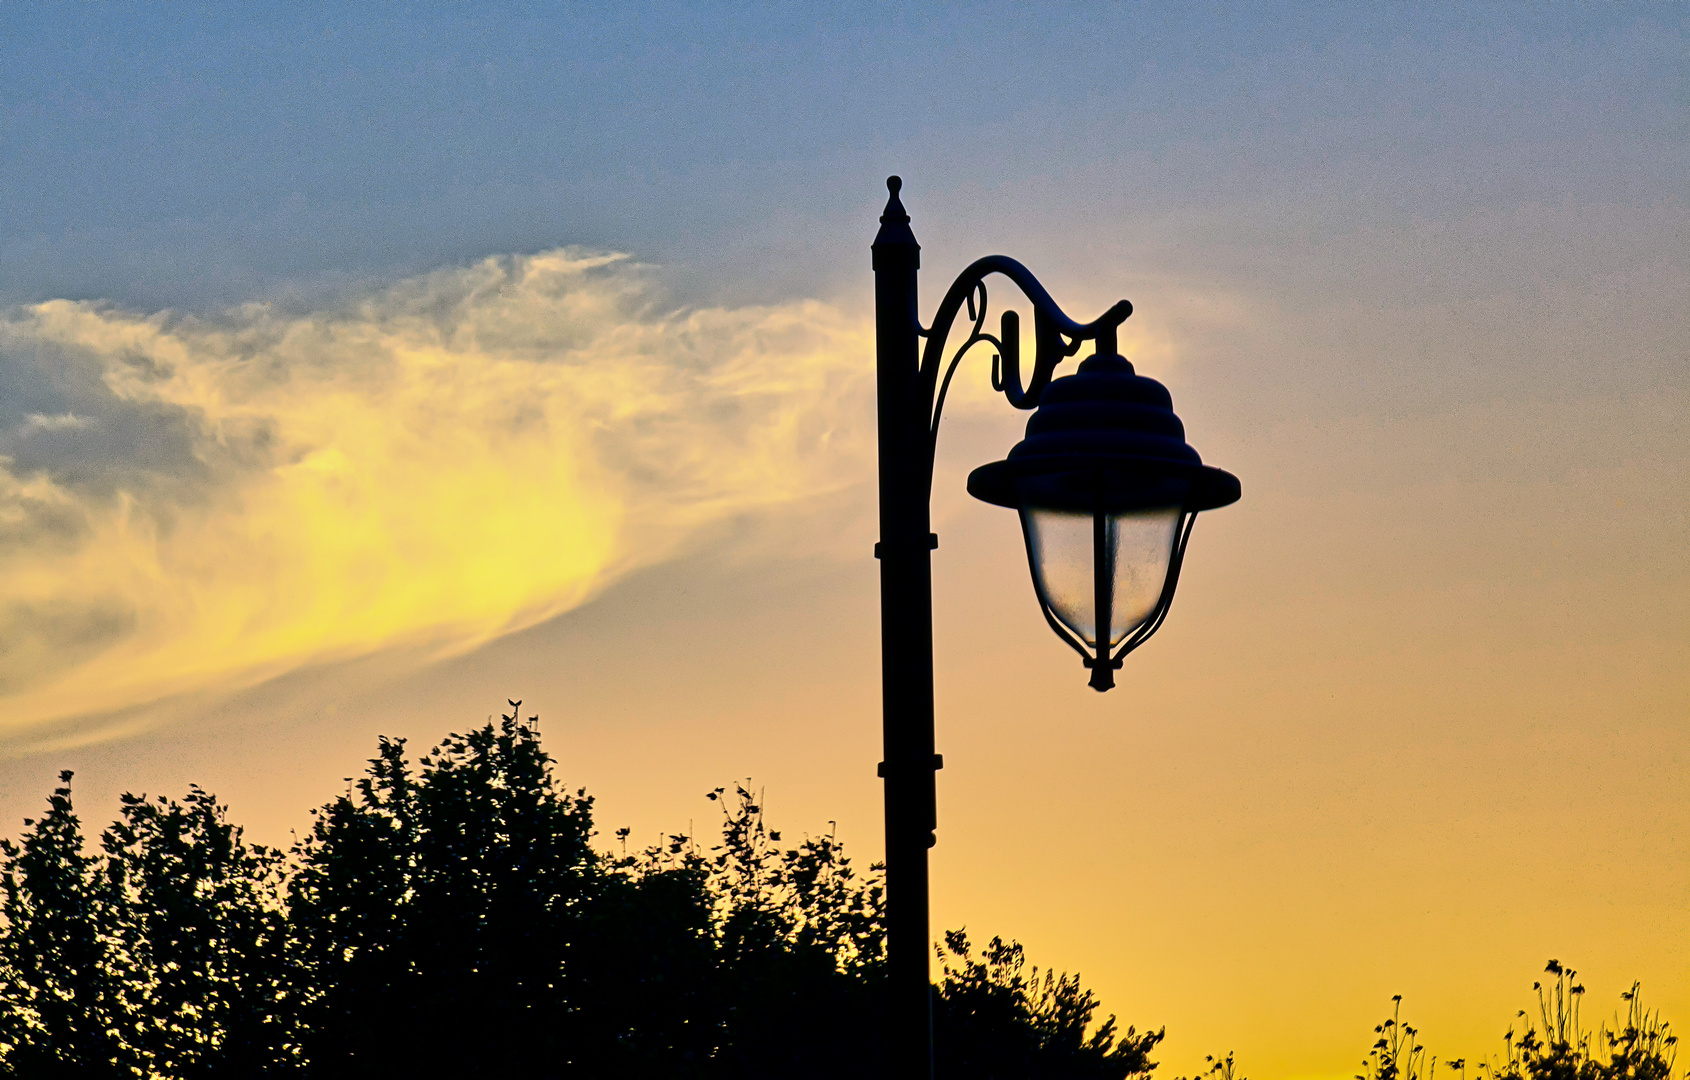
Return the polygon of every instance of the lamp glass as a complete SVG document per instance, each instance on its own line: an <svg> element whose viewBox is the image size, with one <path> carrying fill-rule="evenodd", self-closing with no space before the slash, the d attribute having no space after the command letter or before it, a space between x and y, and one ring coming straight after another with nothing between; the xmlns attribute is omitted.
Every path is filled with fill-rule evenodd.
<svg viewBox="0 0 1690 1080"><path fill-rule="evenodd" d="M1079 639L1095 650L1098 645L1098 577L1105 574L1109 580L1110 611L1104 632L1109 648L1119 644L1153 614L1165 585L1182 514L1179 506L1094 514L1023 505L1021 511L1036 589L1051 613Z"/></svg>

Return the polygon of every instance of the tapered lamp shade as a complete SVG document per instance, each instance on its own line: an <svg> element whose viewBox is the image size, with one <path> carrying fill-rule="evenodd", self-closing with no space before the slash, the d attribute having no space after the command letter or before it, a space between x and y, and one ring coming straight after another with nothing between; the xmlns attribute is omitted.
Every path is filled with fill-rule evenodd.
<svg viewBox="0 0 1690 1080"><path fill-rule="evenodd" d="M1177 506L1124 513L1087 514L1036 507L1021 508L1035 586L1041 601L1071 633L1095 650L1100 641L1113 648L1153 615L1169 573L1182 514Z"/></svg>
<svg viewBox="0 0 1690 1080"><path fill-rule="evenodd" d="M1238 500L1240 483L1231 474L1205 465L1187 442L1166 390L1159 382L1136 375L1127 360L1112 355L1089 358L1075 374L1049 383L1027 428L1027 437L1002 461L978 468L969 476L969 492L985 501L1019 510L1036 594L1050 627L1081 654L1096 690L1108 690L1125 655L1157 631L1171 604L1195 514Z"/></svg>

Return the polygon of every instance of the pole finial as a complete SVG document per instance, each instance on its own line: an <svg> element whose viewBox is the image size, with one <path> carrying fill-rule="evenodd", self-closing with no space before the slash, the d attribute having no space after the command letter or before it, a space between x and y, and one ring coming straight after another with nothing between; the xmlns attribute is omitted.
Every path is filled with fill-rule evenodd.
<svg viewBox="0 0 1690 1080"><path fill-rule="evenodd" d="M908 224L910 218L899 197L902 185L901 177L894 175L887 177L886 183L889 193L889 199L880 220L883 224L892 223Z"/></svg>
<svg viewBox="0 0 1690 1080"><path fill-rule="evenodd" d="M872 247L875 253L874 264L877 270L882 266L882 253L889 253L895 249L904 252L895 258L912 270L919 267L919 246L910 227L911 219L900 200L899 195L902 185L901 177L892 174L886 181L890 197L880 218L880 228Z"/></svg>

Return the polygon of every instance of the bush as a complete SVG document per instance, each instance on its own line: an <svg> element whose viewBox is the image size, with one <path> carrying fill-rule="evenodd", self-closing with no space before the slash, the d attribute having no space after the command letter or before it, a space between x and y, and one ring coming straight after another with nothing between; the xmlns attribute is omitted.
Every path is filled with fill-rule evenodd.
<svg viewBox="0 0 1690 1080"><path fill-rule="evenodd" d="M1118 1034L1114 1015L1092 1030L1092 1019L1099 1006L1091 991L1081 989L1078 978L1036 968L1024 976L1025 958L1021 945L994 937L976 960L964 930L946 932L944 947L938 950L944 974L935 1003L936 1072L940 1075L991 1078L1090 1078L1114 1080L1147 1075L1155 1068L1148 1055L1165 1035L1164 1029L1139 1035L1132 1027Z"/></svg>
<svg viewBox="0 0 1690 1080"><path fill-rule="evenodd" d="M1480 1061L1474 1070L1486 1080L1670 1080L1676 1059L1676 1039L1666 1021L1644 1007L1637 982L1620 995L1627 1015L1590 1032L1581 1022L1580 1005L1586 989L1577 980L1577 972L1552 959L1545 969L1554 981L1533 983L1537 1001L1537 1023L1524 1009L1518 1013L1525 1029L1517 1035L1512 1027L1505 1033L1502 1057ZM1417 1030L1400 1021L1401 996L1393 997L1393 1015L1374 1030L1378 1037L1356 1080L1430 1080L1436 1069L1436 1057L1429 1064ZM1465 1058L1446 1060L1446 1068L1465 1076L1467 1065Z"/></svg>

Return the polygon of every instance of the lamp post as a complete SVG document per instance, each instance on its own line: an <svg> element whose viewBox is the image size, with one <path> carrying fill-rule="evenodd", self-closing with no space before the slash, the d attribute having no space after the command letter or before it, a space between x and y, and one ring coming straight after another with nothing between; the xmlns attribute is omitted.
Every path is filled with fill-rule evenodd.
<svg viewBox="0 0 1690 1080"><path fill-rule="evenodd" d="M1133 311L1124 299L1091 323L1074 323L1021 264L1002 255L978 259L952 283L928 328L920 325L917 286L919 250L895 175L886 180L890 196L872 249L876 304L879 503L884 757L878 772L885 781L888 1074L901 1080L930 1080L933 1073L927 851L936 841L936 772L943 764L935 750L932 635L930 500L936 438L946 393L963 354L983 343L996 349L991 383L1017 409L1034 410L1024 439L1004 460L973 470L967 489L981 500L1019 510L1039 606L1052 629L1080 654L1095 690L1109 690L1123 657L1158 630L1171 604L1195 514L1239 499L1239 481L1229 473L1207 466L1187 443L1167 391L1117 354L1117 328ZM1034 307L1035 362L1025 387L1021 383L1018 315L1006 310L995 335L986 331L986 277L1005 275ZM1056 366L1090 341L1095 353L1071 376L1051 381ZM947 337L965 307L973 329L946 364Z"/></svg>

